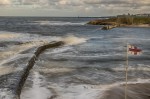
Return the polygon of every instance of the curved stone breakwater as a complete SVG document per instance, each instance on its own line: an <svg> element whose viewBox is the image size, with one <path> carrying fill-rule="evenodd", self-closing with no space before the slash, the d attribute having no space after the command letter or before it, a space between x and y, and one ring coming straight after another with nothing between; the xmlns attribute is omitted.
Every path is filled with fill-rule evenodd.
<svg viewBox="0 0 150 99"><path fill-rule="evenodd" d="M33 55L28 62L27 66L26 67L21 75L21 77L17 84L15 91L14 89L14 93L15 97L14 95L13 99L20 99L20 96L22 88L28 76L30 71L34 65L36 60L40 54L44 51L49 48L54 48L60 46L64 44L64 42L60 41L56 42L52 42L48 44L41 46L38 48L37 49Z"/></svg>

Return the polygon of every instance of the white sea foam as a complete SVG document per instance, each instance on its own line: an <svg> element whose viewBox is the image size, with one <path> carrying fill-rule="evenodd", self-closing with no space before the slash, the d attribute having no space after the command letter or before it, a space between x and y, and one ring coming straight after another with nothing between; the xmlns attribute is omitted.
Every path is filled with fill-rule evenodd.
<svg viewBox="0 0 150 99"><path fill-rule="evenodd" d="M46 97L50 96L49 97L49 98L54 95L55 97L56 95L55 99L87 99L100 99L106 91L112 88L113 87L117 87L125 84L125 82L118 82L113 84L99 85L75 84L69 84L58 82L54 83L50 82L47 83L50 83L45 85L43 81L43 78L41 81L41 79L43 76L36 72L33 77L33 87L32 87L28 90L23 91L21 96L23 97L20 99L31 99L35 98L38 99L42 98L43 99L47 99ZM130 81L129 80L128 84L147 83L150 82L150 79L136 79L138 80ZM55 69L48 71L49 72L61 72L61 70L61 69ZM44 88L46 87L40 87L44 84L45 86L47 86L48 89ZM62 71L66 72L66 70L62 70Z"/></svg>
<svg viewBox="0 0 150 99"><path fill-rule="evenodd" d="M0 60L1 63L0 64L6 63L8 61L14 59L12 60L17 59L15 58L19 56L19 52L20 53L31 48L40 46L41 45L47 43L45 42L30 42L28 43L21 44L19 45L15 45L5 49L4 51L0 52L1 55L0 56L1 62ZM21 56L25 57L27 56L23 55Z"/></svg>
<svg viewBox="0 0 150 99"><path fill-rule="evenodd" d="M5 75L16 71L15 70L13 67L4 66L6 67L2 66L4 67L0 67L0 76Z"/></svg>
<svg viewBox="0 0 150 99"><path fill-rule="evenodd" d="M58 99L85 99L83 98L88 99L100 99L104 93L106 91L113 87L123 85L121 84L125 84L124 82L120 83L122 82L118 83L120 82L108 85L74 85L63 88L64 87L58 87L58 84L57 86L53 86L53 89L54 87L56 91L57 89L57 93L59 97L55 98ZM128 84L132 84L143 83L149 83L150 81L149 79L137 79L137 81L132 81L128 82Z"/></svg>
<svg viewBox="0 0 150 99"><path fill-rule="evenodd" d="M60 48L56 48L48 52L45 53L47 54L56 54L61 53L67 51L74 49L73 48L69 46L64 46Z"/></svg>
<svg viewBox="0 0 150 99"><path fill-rule="evenodd" d="M2 66L9 62L11 62L25 57L27 58L32 56L34 52L35 48L39 47L40 46L48 43L54 40L58 40L58 38L56 37L42 36L34 35L17 33L9 32L0 31L0 41L5 41L9 42L14 41L18 41L22 43L22 44L15 45L11 45L6 47L2 49L1 48L0 55L0 66ZM4 72L3 71L1 75L7 74L14 71L15 70L10 71L11 69L11 68L6 68ZM28 49L32 49L31 52L28 52L24 54L20 54L23 52L27 50L30 50Z"/></svg>
<svg viewBox="0 0 150 99"><path fill-rule="evenodd" d="M20 34L12 33L0 33L0 40L10 39L20 37L21 35Z"/></svg>
<svg viewBox="0 0 150 99"><path fill-rule="evenodd" d="M72 22L58 21L33 21L35 22L31 24L35 24L46 25L58 25L56 26L61 25L59 26L66 25L85 25L87 23L85 22L80 22L76 23L78 22L74 23Z"/></svg>
<svg viewBox="0 0 150 99"><path fill-rule="evenodd" d="M129 38L125 37L122 37L118 38L113 38L113 40L128 40L141 41L149 41L150 39L148 38L138 38L138 39L134 37L127 37Z"/></svg>
<svg viewBox="0 0 150 99"><path fill-rule="evenodd" d="M41 41L42 42L46 42L57 41L61 38L60 37L54 36L40 36L36 34L21 33L9 32L4 31L0 31L0 41L8 41L6 42L10 41L11 43L11 41L26 42L40 42Z"/></svg>
<svg viewBox="0 0 150 99"><path fill-rule="evenodd" d="M32 54L16 54L18 55L14 55L8 58L9 59L4 59L3 61L0 61L1 62L0 65L0 66L6 63L14 61L19 59L24 58L32 57L34 55Z"/></svg>
<svg viewBox="0 0 150 99"><path fill-rule="evenodd" d="M0 89L0 99L14 99L14 94L6 88L2 89Z"/></svg>
<svg viewBox="0 0 150 99"><path fill-rule="evenodd" d="M70 72L76 69L63 68L53 68L49 69L45 68L47 69L40 69L36 70L39 72L50 73L63 73Z"/></svg>
<svg viewBox="0 0 150 99"><path fill-rule="evenodd" d="M129 67L128 70L129 71L148 71L146 72L150 71L150 67L135 67L137 68L133 67ZM118 68L113 68L113 70L118 71L125 71L125 68L121 68L117 67Z"/></svg>
<svg viewBox="0 0 150 99"><path fill-rule="evenodd" d="M5 75L12 73L17 72L22 70L22 68L18 68L11 66L0 66L0 76Z"/></svg>
<svg viewBox="0 0 150 99"><path fill-rule="evenodd" d="M44 84L43 80L45 79L43 79L41 80L42 77L40 76L43 76L36 72L33 75L33 86L30 88L26 90L22 91L21 98L22 99L47 99L54 95L56 95L55 99L84 99L82 98L91 99L96 99L96 97L100 94L101 90L100 88L95 86L89 85L74 85L68 86L64 88L63 85L63 84L60 86L56 84L50 84L50 86L48 86L48 89L44 87L40 86ZM48 90L49 89L51 90Z"/></svg>
<svg viewBox="0 0 150 99"><path fill-rule="evenodd" d="M102 90L99 86L89 85L83 85L85 84L81 85L70 85L65 87L64 85L63 87L63 83L61 86L56 84L50 84L49 88L55 90L57 95L58 96L54 99L96 99L100 97L98 97L101 93L102 95Z"/></svg>
<svg viewBox="0 0 150 99"><path fill-rule="evenodd" d="M47 88L41 86L42 83L45 83L43 81L44 79L41 80L41 76L42 77L38 72L33 72L33 86L28 90L23 90L21 95L21 99L49 99L52 94L51 93Z"/></svg>
<svg viewBox="0 0 150 99"><path fill-rule="evenodd" d="M83 43L84 43L88 40L85 38L78 37L71 35L69 35L67 36L63 38L62 37L62 41L68 45L75 45Z"/></svg>

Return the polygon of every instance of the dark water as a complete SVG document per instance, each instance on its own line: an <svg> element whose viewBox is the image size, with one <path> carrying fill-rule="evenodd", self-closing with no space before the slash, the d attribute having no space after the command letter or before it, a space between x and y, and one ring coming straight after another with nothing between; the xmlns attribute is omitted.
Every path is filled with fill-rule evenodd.
<svg viewBox="0 0 150 99"><path fill-rule="evenodd" d="M79 42L77 43L69 44L56 48L46 50L40 57L36 62L36 63L30 74L23 90L22 99L47 99L48 97L51 99L55 96L56 99L97 99L106 87L115 84L119 84L125 80L124 66L126 65L126 44L128 43L136 46L142 49L142 54L137 56L129 55L129 72L128 76L129 82L137 82L142 83L149 82L150 72L150 64L149 60L150 58L149 54L150 46L150 28L129 28L123 27L117 28L107 31L101 30L101 26L94 26L85 24L90 20L96 19L94 18L44 18L6 17L0 17L0 52L1 54L0 59L1 71L6 72L1 74L2 75L0 78L2 83L0 83L2 91L5 93L3 81L6 75L11 78L18 76L18 72L22 71L29 58L33 53L36 48L45 43L53 41L62 40L62 38L68 39L69 37L75 40L66 42ZM12 86L10 81L8 82L7 87ZM12 68L14 69L12 72Z"/></svg>

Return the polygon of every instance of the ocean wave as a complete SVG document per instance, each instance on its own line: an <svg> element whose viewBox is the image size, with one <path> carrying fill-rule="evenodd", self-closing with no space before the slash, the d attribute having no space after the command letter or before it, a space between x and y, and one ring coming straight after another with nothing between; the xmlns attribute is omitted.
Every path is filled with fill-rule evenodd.
<svg viewBox="0 0 150 99"><path fill-rule="evenodd" d="M150 80L147 80L146 83L144 79L144 82L131 82L131 83L129 82L127 86L127 99L149 99L150 97ZM118 85L118 84L114 86L112 86L104 92L100 99L124 99L125 97L125 84ZM139 80L142 81L142 79Z"/></svg>
<svg viewBox="0 0 150 99"><path fill-rule="evenodd" d="M34 70L37 71L41 73L52 74L59 74L64 73L71 72L76 69L70 68L52 68L48 69L46 68L44 69L39 69L35 70L37 69Z"/></svg>
<svg viewBox="0 0 150 99"><path fill-rule="evenodd" d="M33 72L32 74L34 75L32 75L33 79L32 82L33 80L33 86L27 90L23 90L21 96L20 95L21 99L34 99L32 98L37 99L46 99L52 95L51 91L45 87L41 86L41 84L43 84L45 80L44 77L37 72ZM26 97L27 95L28 97L29 98Z"/></svg>
<svg viewBox="0 0 150 99"><path fill-rule="evenodd" d="M0 69L1 70L0 75L1 76L5 75L16 72L21 71L21 68L17 68L9 66L1 66Z"/></svg>
<svg viewBox="0 0 150 99"><path fill-rule="evenodd" d="M128 71L145 71L149 72L150 71L150 67L133 67L129 66ZM125 69L126 68L122 68L116 67L118 68L113 68L113 70L118 71L123 71L124 73Z"/></svg>
<svg viewBox="0 0 150 99"><path fill-rule="evenodd" d="M17 97L14 97L14 94L6 88L2 89L0 89L0 99L12 99Z"/></svg>
<svg viewBox="0 0 150 99"><path fill-rule="evenodd" d="M7 39L8 40L13 38L17 38L21 36L21 34L14 33L10 32L6 32L0 31L0 41L6 40Z"/></svg>
<svg viewBox="0 0 150 99"><path fill-rule="evenodd" d="M59 84L52 84L54 83L51 84L47 87L51 90L54 90L55 92L55 94L57 94L55 98L58 99L85 99L83 98L88 99L95 99L99 98L97 97L101 92L102 94L102 90L98 87L93 85L85 85L87 84L79 85L74 84L67 86L68 85L63 85L62 83L61 87Z"/></svg>
<svg viewBox="0 0 150 99"><path fill-rule="evenodd" d="M71 51L74 49L70 46L62 46L64 47L55 48L49 51L45 52L45 54L57 54L66 52Z"/></svg>
<svg viewBox="0 0 150 99"><path fill-rule="evenodd" d="M11 42L9 43L14 42L18 42L22 43L29 42L41 42L39 41L44 42L49 42L56 41L60 40L60 37L56 36L43 36L36 34L23 33L11 32L4 31L0 31L0 42Z"/></svg>
<svg viewBox="0 0 150 99"><path fill-rule="evenodd" d="M65 44L70 45L75 45L83 43L84 43L88 40L85 38L77 37L73 35L69 35L65 37L60 40L63 41Z"/></svg>
<svg viewBox="0 0 150 99"><path fill-rule="evenodd" d="M57 26L70 25L85 25L87 23L85 22L77 22L79 23L75 22L77 23L72 22L58 21L34 21L32 24L47 25L52 25Z"/></svg>

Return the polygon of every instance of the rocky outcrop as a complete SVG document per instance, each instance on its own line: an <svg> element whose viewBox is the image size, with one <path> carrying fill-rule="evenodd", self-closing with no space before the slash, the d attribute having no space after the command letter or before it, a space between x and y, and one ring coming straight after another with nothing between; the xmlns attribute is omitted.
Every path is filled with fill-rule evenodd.
<svg viewBox="0 0 150 99"><path fill-rule="evenodd" d="M117 27L117 25L109 25L102 27L102 30L109 30Z"/></svg>
<svg viewBox="0 0 150 99"><path fill-rule="evenodd" d="M115 22L110 22L107 20L94 20L89 22L86 24L95 25L117 25L117 23Z"/></svg>
<svg viewBox="0 0 150 99"><path fill-rule="evenodd" d="M150 17L143 17L129 16L123 16L121 17L113 17L109 18L105 19L107 18L103 19L93 20L87 23L87 24L94 25L108 25L114 28L114 27L118 26L117 27L123 26L127 27L130 26L128 27L133 26L135 27L136 25L137 27L142 26L140 27L145 26L149 27L150 21ZM105 29L108 30L108 26L105 26L104 29L105 31Z"/></svg>

